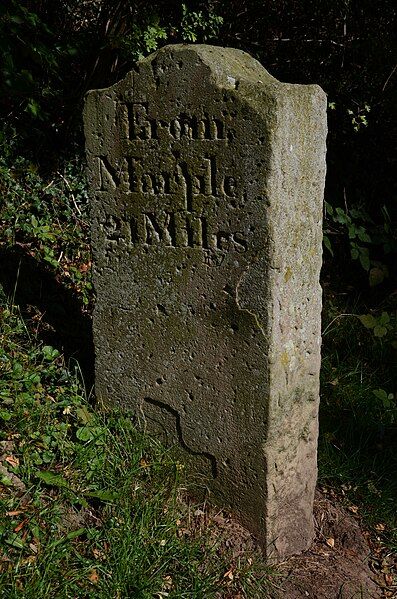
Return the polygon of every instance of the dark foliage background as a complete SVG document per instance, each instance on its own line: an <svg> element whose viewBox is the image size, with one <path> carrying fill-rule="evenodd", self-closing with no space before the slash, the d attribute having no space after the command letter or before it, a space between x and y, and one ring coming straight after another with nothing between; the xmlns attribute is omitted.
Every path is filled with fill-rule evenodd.
<svg viewBox="0 0 397 599"><path fill-rule="evenodd" d="M284 81L300 83L319 83L328 94L329 104L328 168L326 198L331 206L339 206L348 212L353 207L362 212L352 218L372 231L371 241L362 246L370 249L370 260L383 260L394 273L395 262L389 255L395 240L392 233L385 252L385 240L376 238L370 218L381 228L396 218L395 187L395 107L396 48L394 3L390 0L382 2L343 0L268 1L248 0L213 0L182 2L114 0L7 0L0 8L1 93L0 108L3 121L23 145L23 152L45 169L52 169L61 156L82 146L81 129L81 112L84 93L90 88L107 86L124 76L137 58L167 43L194 41L239 47L252 54L276 77ZM353 248L342 243L340 248L343 261ZM356 283L363 282L364 273L354 267ZM330 217L331 234L340 233L332 228L343 224ZM370 264L367 259L364 270L369 271Z"/></svg>

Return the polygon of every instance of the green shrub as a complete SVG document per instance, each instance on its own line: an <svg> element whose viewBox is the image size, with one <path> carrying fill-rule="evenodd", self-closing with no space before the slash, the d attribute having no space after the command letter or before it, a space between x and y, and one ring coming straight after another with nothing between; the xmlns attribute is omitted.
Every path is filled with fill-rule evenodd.
<svg viewBox="0 0 397 599"><path fill-rule="evenodd" d="M79 294L84 304L89 304L91 294L89 232L87 211L88 207L87 187L83 164L78 159L66 163L63 170L53 173L51 179L44 179L38 171L38 167L22 157L7 156L0 157L0 191L2 198L0 209L0 245L11 247L18 245L39 262L45 264L69 286Z"/></svg>

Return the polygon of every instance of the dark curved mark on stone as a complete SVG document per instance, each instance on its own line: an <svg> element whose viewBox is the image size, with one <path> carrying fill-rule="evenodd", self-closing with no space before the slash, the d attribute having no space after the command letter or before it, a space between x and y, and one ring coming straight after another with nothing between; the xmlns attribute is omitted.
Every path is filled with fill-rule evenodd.
<svg viewBox="0 0 397 599"><path fill-rule="evenodd" d="M175 426L179 442L182 448L189 454L195 456L203 456L208 459L211 465L211 472L214 479L217 478L218 474L217 460L216 460L215 456L207 452L201 452L195 451L188 447L183 438L180 414L173 408L167 404L157 400L147 397L143 399L150 404L165 410L172 415L175 419Z"/></svg>

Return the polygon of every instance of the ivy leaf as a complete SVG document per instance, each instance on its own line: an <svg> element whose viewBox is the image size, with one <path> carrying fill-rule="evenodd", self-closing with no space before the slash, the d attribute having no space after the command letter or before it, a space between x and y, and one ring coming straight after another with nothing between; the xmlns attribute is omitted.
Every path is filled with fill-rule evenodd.
<svg viewBox="0 0 397 599"><path fill-rule="evenodd" d="M77 429L76 433L76 437L80 440L84 442L92 440L94 437L92 430L87 426L84 427Z"/></svg>
<svg viewBox="0 0 397 599"><path fill-rule="evenodd" d="M368 271L370 267L370 261L368 253L368 251L362 251L367 248L360 248L360 257L359 255L360 262L364 270Z"/></svg>
<svg viewBox="0 0 397 599"><path fill-rule="evenodd" d="M348 230L349 238L351 239L355 239L357 234L357 229L355 225L353 224L349 225L348 226Z"/></svg>
<svg viewBox="0 0 397 599"><path fill-rule="evenodd" d="M376 398L377 397L382 403L384 408L389 409L389 408L393 407L394 401L394 395L392 394L387 394L386 390L381 389L377 389L372 391Z"/></svg>
<svg viewBox="0 0 397 599"><path fill-rule="evenodd" d="M365 314L367 315L361 315L360 314L359 319L366 329L373 329L377 324L377 322L373 315L369 314Z"/></svg>
<svg viewBox="0 0 397 599"><path fill-rule="evenodd" d="M384 311L379 319L379 324L382 325L386 325L390 323L390 315L386 312Z"/></svg>
<svg viewBox="0 0 397 599"><path fill-rule="evenodd" d="M33 117L37 117L40 113L40 107L36 100L35 100L32 98L31 98L28 103L26 107L26 111L30 113Z"/></svg>
<svg viewBox="0 0 397 599"><path fill-rule="evenodd" d="M385 270L381 268L376 266L376 267L371 268L369 272L369 285L372 287L376 286L382 283L387 275L386 271Z"/></svg>
<svg viewBox="0 0 397 599"><path fill-rule="evenodd" d="M340 222L338 223L343 224L347 225L351 223L351 219L349 217L342 208L338 207L336 209L336 214L335 221Z"/></svg>
<svg viewBox="0 0 397 599"><path fill-rule="evenodd" d="M360 241L369 243L371 242L371 238L370 237L364 228L365 227L360 226L357 230L357 234Z"/></svg>
<svg viewBox="0 0 397 599"><path fill-rule="evenodd" d="M334 252L333 252L330 240L328 236L326 235L323 236L323 241L324 245L328 251L329 251L332 256L334 256Z"/></svg>
<svg viewBox="0 0 397 599"><path fill-rule="evenodd" d="M81 406L83 407L79 407L76 411L77 416L81 421L84 425L89 423L93 420L94 416L88 409L86 406Z"/></svg>
<svg viewBox="0 0 397 599"><path fill-rule="evenodd" d="M65 478L50 471L39 471L36 476L46 484L50 486L69 488L69 482Z"/></svg>
<svg viewBox="0 0 397 599"><path fill-rule="evenodd" d="M59 351L50 346L47 345L42 348L43 355L46 360L51 361L52 361L59 356Z"/></svg>
<svg viewBox="0 0 397 599"><path fill-rule="evenodd" d="M11 419L12 415L11 413L5 410L0 410L0 418L4 420L5 421L9 421Z"/></svg>
<svg viewBox="0 0 397 599"><path fill-rule="evenodd" d="M379 325L376 325L374 329L374 334L375 336L380 338L385 336L387 333L387 328L383 326Z"/></svg>
<svg viewBox="0 0 397 599"><path fill-rule="evenodd" d="M119 496L118 492L107 489L101 489L103 490L91 491L85 493L86 498L87 497L94 498L98 499L102 501L114 502Z"/></svg>
<svg viewBox="0 0 397 599"><path fill-rule="evenodd" d="M387 399L388 395L386 391L382 389L376 389L372 391L373 395L382 401L385 399Z"/></svg>

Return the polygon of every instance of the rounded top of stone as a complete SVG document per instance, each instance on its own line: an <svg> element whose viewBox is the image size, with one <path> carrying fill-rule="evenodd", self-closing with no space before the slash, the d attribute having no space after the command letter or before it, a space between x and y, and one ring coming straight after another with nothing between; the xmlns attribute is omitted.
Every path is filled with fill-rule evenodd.
<svg viewBox="0 0 397 599"><path fill-rule="evenodd" d="M281 84L278 80L268 73L268 71L255 59L244 51L234 48L208 45L204 44L175 44L171 45L166 45L139 62L152 62L156 61L162 57L167 57L178 61L182 60L193 64L197 63L197 58L209 68L217 83L229 87L237 88L241 79L254 83Z"/></svg>
<svg viewBox="0 0 397 599"><path fill-rule="evenodd" d="M192 85L196 85L198 80L198 71L211 84L218 88L238 92L238 96L246 101L256 110L260 110L271 101L282 102L285 97L295 98L304 97L310 102L322 104L325 100L325 92L317 85L308 85L285 83L279 81L268 72L259 61L240 49L202 44L171 44L163 47L137 62L133 70L128 73L122 80L106 89L88 91L87 96L101 94L123 92L126 87L131 87L136 80L135 75L141 76L146 82L148 94L153 81L156 89L160 89L159 84L165 82L171 76L173 86L189 79ZM197 92L203 94L203 101L206 95L205 87L201 85ZM171 90L169 86L160 90L168 94Z"/></svg>

